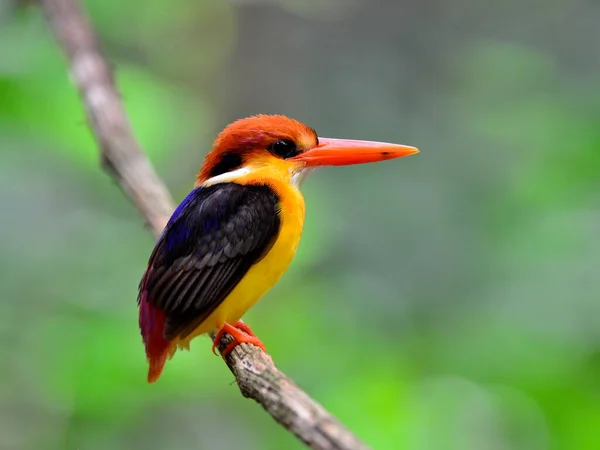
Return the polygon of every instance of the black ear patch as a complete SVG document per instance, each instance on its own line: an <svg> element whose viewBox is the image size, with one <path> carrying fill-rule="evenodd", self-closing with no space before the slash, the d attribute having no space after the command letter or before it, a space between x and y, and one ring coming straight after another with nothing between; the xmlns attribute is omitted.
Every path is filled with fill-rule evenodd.
<svg viewBox="0 0 600 450"><path fill-rule="evenodd" d="M242 159L240 155L236 153L224 153L221 157L219 161L213 168L210 173L210 177L214 177L231 171L240 167L242 163Z"/></svg>

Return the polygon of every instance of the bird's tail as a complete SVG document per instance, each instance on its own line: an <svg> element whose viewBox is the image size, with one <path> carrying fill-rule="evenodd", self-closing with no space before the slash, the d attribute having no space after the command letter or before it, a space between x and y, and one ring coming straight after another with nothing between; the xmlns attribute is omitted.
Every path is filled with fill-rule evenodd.
<svg viewBox="0 0 600 450"><path fill-rule="evenodd" d="M142 337L144 342L146 354L149 364L149 368L147 380L149 384L157 381L161 374L169 354L169 349L170 343L164 337L163 332L164 330L165 316L161 311L151 305L147 300L147 293L143 292L140 299L139 314L139 324Z"/></svg>

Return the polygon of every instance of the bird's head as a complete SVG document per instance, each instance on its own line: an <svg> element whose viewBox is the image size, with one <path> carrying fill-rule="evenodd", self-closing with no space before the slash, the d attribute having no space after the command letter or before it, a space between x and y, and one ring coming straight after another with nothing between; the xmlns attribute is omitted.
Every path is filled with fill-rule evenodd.
<svg viewBox="0 0 600 450"><path fill-rule="evenodd" d="M416 148L402 145L368 141L337 139L318 137L315 131L302 123L284 116L276 115L258 115L233 122L222 131L215 141L213 149L207 156L197 178L196 185L224 182L242 182L246 179L258 179L272 177L278 177L298 187L306 175L318 166L348 165L375 162L406 156L418 153Z"/></svg>

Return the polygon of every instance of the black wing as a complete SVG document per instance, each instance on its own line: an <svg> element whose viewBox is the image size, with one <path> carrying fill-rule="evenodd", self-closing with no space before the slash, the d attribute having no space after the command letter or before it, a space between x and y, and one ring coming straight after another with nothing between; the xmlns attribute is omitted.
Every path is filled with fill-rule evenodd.
<svg viewBox="0 0 600 450"><path fill-rule="evenodd" d="M213 312L244 276L252 265L259 261L271 248L280 229L279 198L268 185L242 185L234 183L222 183L195 189L183 201L174 213L160 237L150 258L148 268L140 284L138 302L143 298L166 315L164 336L168 341L177 336L185 337Z"/></svg>

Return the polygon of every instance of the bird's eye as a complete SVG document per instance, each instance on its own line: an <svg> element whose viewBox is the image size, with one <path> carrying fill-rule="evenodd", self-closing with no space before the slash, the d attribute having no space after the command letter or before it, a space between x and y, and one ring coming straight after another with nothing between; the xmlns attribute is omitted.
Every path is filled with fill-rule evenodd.
<svg viewBox="0 0 600 450"><path fill-rule="evenodd" d="M290 140L278 140L269 145L269 150L274 154L283 158L289 158L298 155L298 150L294 142Z"/></svg>

